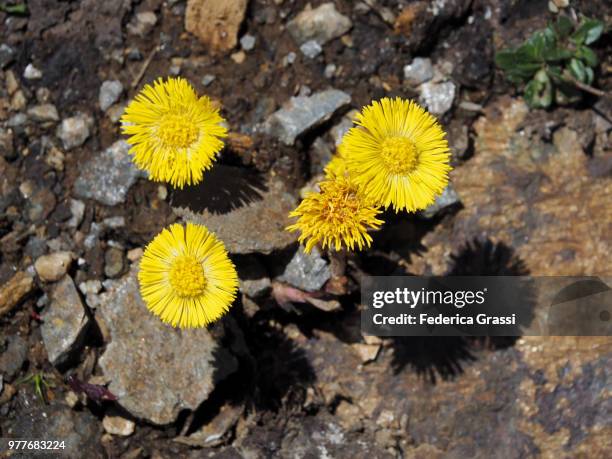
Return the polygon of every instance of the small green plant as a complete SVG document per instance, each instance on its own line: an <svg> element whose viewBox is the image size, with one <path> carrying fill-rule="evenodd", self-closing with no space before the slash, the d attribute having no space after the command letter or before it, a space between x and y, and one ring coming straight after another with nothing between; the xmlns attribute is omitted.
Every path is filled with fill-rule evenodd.
<svg viewBox="0 0 612 459"><path fill-rule="evenodd" d="M46 392L46 388L53 388L57 386L51 381L52 376L46 375L41 372L37 373L33 373L18 381L17 381L16 385L24 384L31 382L34 386L35 392L44 404L48 403Z"/></svg>
<svg viewBox="0 0 612 459"><path fill-rule="evenodd" d="M15 3L8 1L10 2L4 2L0 3L0 11L4 12L8 14L21 15L27 15L28 11L26 3Z"/></svg>
<svg viewBox="0 0 612 459"><path fill-rule="evenodd" d="M585 17L575 24L568 16L559 16L556 22L548 25L545 29L536 32L518 48L500 50L495 57L496 63L505 73L508 80L516 85L526 83L523 95L530 106L536 108L548 108L552 103L565 104L575 102L581 99L583 90L600 96L604 94L591 86L595 76L594 71L598 64L598 60L594 51L588 46L597 41L603 33L604 26L603 22Z"/></svg>

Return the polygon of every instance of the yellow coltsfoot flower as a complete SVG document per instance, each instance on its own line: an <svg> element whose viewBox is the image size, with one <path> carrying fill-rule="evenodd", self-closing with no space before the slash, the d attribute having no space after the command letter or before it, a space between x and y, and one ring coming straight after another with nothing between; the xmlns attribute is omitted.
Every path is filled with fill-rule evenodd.
<svg viewBox="0 0 612 459"><path fill-rule="evenodd" d="M306 241L305 252L309 253L315 245L320 243L323 249L327 247L333 248L338 251L344 247L354 250L356 245L359 249L370 246L372 239L367 232L368 228L377 229L384 222L376 218L380 211L377 207L370 205L361 192L346 176L342 175L322 181L319 185L321 192L311 192L289 216L298 218L296 223L287 227L287 231L300 231L299 243Z"/></svg>
<svg viewBox="0 0 612 459"><path fill-rule="evenodd" d="M238 285L238 278L234 265L230 260L223 244L204 226L188 223L185 227L179 224L174 224L157 235L146 248L140 263L138 276L141 294L149 310L163 321L175 327L184 328L193 328L205 326L217 320L227 312L235 298Z"/></svg>
<svg viewBox="0 0 612 459"><path fill-rule="evenodd" d="M341 147L349 174L358 186L363 188L365 194L377 204L386 207L392 206L397 211L401 210L414 211L427 208L444 189L448 182L450 152L444 131L434 117L414 102L398 98L394 99L384 98L364 108L355 121L358 126L351 128L342 141Z"/></svg>
<svg viewBox="0 0 612 459"><path fill-rule="evenodd" d="M123 133L130 135L127 141L132 147L130 151L134 156L134 162L138 167L147 171L152 180L168 182L174 186L181 188L185 185L197 184L202 181L204 171L210 168L218 153L224 146L222 139L227 136L227 130L221 124L224 120L207 96L198 97L193 87L184 78L168 78L165 82L160 78L152 85L147 85L127 107L121 119Z"/></svg>

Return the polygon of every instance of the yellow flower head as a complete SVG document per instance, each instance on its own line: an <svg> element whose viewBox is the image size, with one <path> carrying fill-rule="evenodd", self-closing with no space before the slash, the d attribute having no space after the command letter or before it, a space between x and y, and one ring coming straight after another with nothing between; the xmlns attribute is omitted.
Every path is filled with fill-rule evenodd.
<svg viewBox="0 0 612 459"><path fill-rule="evenodd" d="M130 151L134 156L134 161L139 168L147 170L152 180L168 182L174 186L181 188L185 185L197 184L202 180L204 171L210 168L218 152L224 147L221 138L227 137L227 130L221 124L224 120L207 96L198 97L193 87L184 78L168 78L165 82L160 78L152 85L146 85L143 89L127 107L121 120L123 132L130 135L128 142L132 147Z"/></svg>
<svg viewBox="0 0 612 459"><path fill-rule="evenodd" d="M187 223L186 228L179 224L174 224L157 235L146 248L140 263L139 279L141 294L149 310L163 321L175 327L186 328L202 327L215 321L227 312L235 298L238 285L237 273L233 264L230 260L223 244L203 226Z"/></svg>
<svg viewBox="0 0 612 459"><path fill-rule="evenodd" d="M346 162L346 158L344 156L340 147L339 147L336 153L332 157L330 161L324 169L325 176L329 179L336 177L343 176L347 176L348 174Z"/></svg>
<svg viewBox="0 0 612 459"><path fill-rule="evenodd" d="M316 244L320 242L323 249L328 246L338 251L342 249L343 245L354 251L355 244L360 249L371 244L372 238L367 232L368 227L376 229L384 222L376 218L380 210L376 207L367 204L363 195L355 185L345 176L338 176L320 183L320 192L311 192L289 216L298 218L296 223L287 227L287 231L300 231L299 243L306 241L305 252L309 253Z"/></svg>
<svg viewBox="0 0 612 459"><path fill-rule="evenodd" d="M387 208L392 205L396 211L401 210L414 211L425 208L434 202L436 195L441 194L448 182L450 153L445 134L435 118L414 102L400 99L384 98L365 107L356 118L357 127L351 128L344 138L341 146L350 176L376 204Z"/></svg>

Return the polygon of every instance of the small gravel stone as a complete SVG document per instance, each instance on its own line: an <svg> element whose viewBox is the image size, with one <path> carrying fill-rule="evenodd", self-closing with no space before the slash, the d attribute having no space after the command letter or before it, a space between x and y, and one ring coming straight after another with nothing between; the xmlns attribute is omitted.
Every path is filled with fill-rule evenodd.
<svg viewBox="0 0 612 459"><path fill-rule="evenodd" d="M433 67L430 59L426 58L416 57L410 64L405 66L403 70L405 81L412 86L417 86L432 79L434 74L433 71Z"/></svg>
<svg viewBox="0 0 612 459"><path fill-rule="evenodd" d="M104 430L108 433L113 435L124 436L129 436L134 432L135 428L135 424L133 421L117 416L105 416L102 423Z"/></svg>
<svg viewBox="0 0 612 459"><path fill-rule="evenodd" d="M300 45L310 40L315 40L321 45L346 33L352 26L351 20L337 11L333 2L327 2L314 9L306 8L287 24L287 29L295 41Z"/></svg>
<svg viewBox="0 0 612 459"><path fill-rule="evenodd" d="M315 291L320 289L331 278L331 270L327 261L321 257L320 253L315 247L309 255L305 253L302 246L300 246L285 269L284 273L278 279L302 290L309 291Z"/></svg>
<svg viewBox="0 0 612 459"><path fill-rule="evenodd" d="M330 79L334 77L337 69L337 67L335 64L331 63L325 66L324 73L325 78Z"/></svg>
<svg viewBox="0 0 612 459"><path fill-rule="evenodd" d="M6 67L14 60L15 51L8 45L4 43L0 45L0 69L4 69Z"/></svg>
<svg viewBox="0 0 612 459"><path fill-rule="evenodd" d="M455 97L456 87L453 82L448 81L443 83L428 82L424 83L419 87L420 91L420 97L421 101L433 115L443 115L451 108Z"/></svg>
<svg viewBox="0 0 612 459"><path fill-rule="evenodd" d="M105 265L104 269L105 275L109 278L114 278L119 276L122 272L124 268L124 251L117 248L111 248L105 252Z"/></svg>
<svg viewBox="0 0 612 459"><path fill-rule="evenodd" d="M75 199L70 199L70 210L72 215L70 219L69 219L67 223L68 227L73 228L78 227L81 223L83 219L85 210L85 202Z"/></svg>
<svg viewBox="0 0 612 459"><path fill-rule="evenodd" d="M34 287L34 280L31 275L23 271L19 271L7 282L0 286L0 317L9 312L23 300L26 295L30 293Z"/></svg>
<svg viewBox="0 0 612 459"><path fill-rule="evenodd" d="M210 85L216 78L215 75L207 74L205 75L204 75L202 79L202 83L205 87Z"/></svg>
<svg viewBox="0 0 612 459"><path fill-rule="evenodd" d="M30 64L32 63L28 64L24 70L24 74L23 75L25 79L32 80L41 79L42 77L42 72L32 64Z"/></svg>
<svg viewBox="0 0 612 459"><path fill-rule="evenodd" d="M46 122L51 121L55 122L59 121L59 115L56 108L53 104L44 104L40 105L37 105L28 109L27 113L29 117L35 121L42 122Z"/></svg>
<svg viewBox="0 0 612 459"><path fill-rule="evenodd" d="M52 301L42 314L43 321L41 327L42 338L50 361L53 365L61 365L65 363L73 352L82 344L82 339L85 335L89 320L74 283L70 276L65 276L62 281L55 285L51 293Z"/></svg>
<svg viewBox="0 0 612 459"><path fill-rule="evenodd" d="M103 82L100 88L99 97L99 102L100 108L104 113L110 107L118 101L120 97L123 92L123 86L121 82L117 80L108 80Z"/></svg>
<svg viewBox="0 0 612 459"><path fill-rule="evenodd" d="M312 59L319 55L322 51L321 45L315 40L310 40L300 45L300 51L307 57Z"/></svg>
<svg viewBox="0 0 612 459"><path fill-rule="evenodd" d="M289 66L287 65L292 65L295 61L297 57L297 56L294 52L290 52L283 58L282 63L282 65L285 67Z"/></svg>
<svg viewBox="0 0 612 459"><path fill-rule="evenodd" d="M0 339L0 349L4 349L0 355L0 372L9 379L12 379L21 369L27 357L28 349L28 343L21 335L9 335L5 342L4 337Z"/></svg>
<svg viewBox="0 0 612 459"><path fill-rule="evenodd" d="M88 116L83 114L79 114L73 117L64 119L58 128L57 132L57 136L62 140L64 149L69 150L73 148L81 146L87 139L90 135L90 127L93 123L93 120Z"/></svg>
<svg viewBox="0 0 612 459"><path fill-rule="evenodd" d="M39 257L36 261L34 266L37 273L42 280L48 282L54 282L62 278L67 272L74 258L74 254L72 252L62 251Z"/></svg>
<svg viewBox="0 0 612 459"><path fill-rule="evenodd" d="M149 34L157 23L157 18L154 12L150 11L145 11L136 14L130 23L128 24L127 29L130 34L139 36L144 37Z"/></svg>
<svg viewBox="0 0 612 459"><path fill-rule="evenodd" d="M112 206L119 204L125 200L127 193L138 177L143 176L143 172L137 169L128 153L130 147L124 140L119 140L102 152L96 155L88 162L83 165L82 171L74 185L75 196L84 199L94 199L105 205Z"/></svg>
<svg viewBox="0 0 612 459"><path fill-rule="evenodd" d="M255 48L256 38L254 35L246 34L240 39L240 43L243 50L248 52Z"/></svg>
<svg viewBox="0 0 612 459"><path fill-rule="evenodd" d="M342 91L334 89L330 89L313 94L311 97L292 97L284 107L274 113L267 119L265 129L268 134L274 136L287 145L293 145L297 137L314 127L329 119L337 111L351 102L351 97L346 93Z"/></svg>
<svg viewBox="0 0 612 459"><path fill-rule="evenodd" d="M457 193L450 183L444 190L441 195L437 196L435 202L427 208L420 213L426 218L432 218L442 210L460 203L460 199Z"/></svg>
<svg viewBox="0 0 612 459"><path fill-rule="evenodd" d="M85 295L94 294L98 294L102 288L102 283L98 280L95 279L91 280L84 281L79 284L79 290Z"/></svg>
<svg viewBox="0 0 612 459"><path fill-rule="evenodd" d="M11 116L7 122L7 126L10 127L15 128L23 126L27 121L27 115L24 113L16 113L15 115Z"/></svg>

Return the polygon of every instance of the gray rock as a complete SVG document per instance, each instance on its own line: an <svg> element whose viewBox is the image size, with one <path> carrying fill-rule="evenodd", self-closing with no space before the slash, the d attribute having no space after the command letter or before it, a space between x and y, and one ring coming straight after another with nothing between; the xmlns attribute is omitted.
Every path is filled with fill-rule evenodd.
<svg viewBox="0 0 612 459"><path fill-rule="evenodd" d="M321 289L331 276L331 270L327 261L321 257L320 253L315 247L309 255L305 253L301 244L289 263L286 267L284 272L278 279L302 290L309 291L315 291Z"/></svg>
<svg viewBox="0 0 612 459"><path fill-rule="evenodd" d="M442 82L443 83L427 82L422 84L419 88L421 101L433 115L443 115L451 108L455 97L456 87L452 81Z"/></svg>
<svg viewBox="0 0 612 459"><path fill-rule="evenodd" d="M321 54L322 48L320 44L315 40L310 40L300 45L300 51L307 57L312 59Z"/></svg>
<svg viewBox="0 0 612 459"><path fill-rule="evenodd" d="M333 2L327 2L314 9L307 8L301 12L292 20L287 25L287 29L295 41L300 45L310 40L315 40L321 45L348 32L352 26L351 20L337 11Z"/></svg>
<svg viewBox="0 0 612 459"><path fill-rule="evenodd" d="M458 204L461 202L459 197L457 193L454 189L450 183L444 190L442 194L437 197L434 203L420 213L424 218L432 218L439 212L447 208Z"/></svg>
<svg viewBox="0 0 612 459"><path fill-rule="evenodd" d="M28 350L28 344L26 340L19 335L9 335L5 343L4 339L0 341L0 345L4 350L0 356L0 372L9 380L16 376L21 369L26 359Z"/></svg>
<svg viewBox="0 0 612 459"><path fill-rule="evenodd" d="M79 283L79 289L84 295L95 294L99 293L102 288L102 283L98 280L89 280Z"/></svg>
<svg viewBox="0 0 612 459"><path fill-rule="evenodd" d="M117 80L108 80L103 82L100 88L99 97L99 102L100 108L104 113L110 107L118 101L120 97L123 92L123 86L121 82Z"/></svg>
<svg viewBox="0 0 612 459"><path fill-rule="evenodd" d="M303 133L329 119L340 109L351 103L351 97L346 93L342 91L334 89L329 89L314 94L308 97L292 97L288 103L282 108L271 115L266 121L265 129L268 134L277 138L286 145L293 145L296 139Z"/></svg>
<svg viewBox="0 0 612 459"><path fill-rule="evenodd" d="M202 85L207 86L208 86L216 79L215 75L209 74L207 74L202 77Z"/></svg>
<svg viewBox="0 0 612 459"><path fill-rule="evenodd" d="M68 227L73 228L78 227L81 223L83 219L85 210L85 203L82 201L74 199L70 199L70 209L72 216L67 222Z"/></svg>
<svg viewBox="0 0 612 459"><path fill-rule="evenodd" d="M11 116L7 122L7 127L13 127L11 128L20 127L27 123L27 115L24 113L17 113L12 116Z"/></svg>
<svg viewBox="0 0 612 459"><path fill-rule="evenodd" d="M14 59L15 51L7 44L4 43L0 45L0 69L3 69L9 65Z"/></svg>
<svg viewBox="0 0 612 459"><path fill-rule="evenodd" d="M143 172L136 168L128 154L129 146L125 141L119 140L83 165L82 171L74 185L74 192L76 197L87 199L94 199L105 205L114 206L124 201L128 191L138 177L144 176Z"/></svg>
<svg viewBox="0 0 612 459"><path fill-rule="evenodd" d="M330 133L334 141L336 147L340 145L344 136L354 125L353 120L357 112L354 110L348 113L335 125L330 129Z"/></svg>
<svg viewBox="0 0 612 459"><path fill-rule="evenodd" d="M253 35L247 34L240 39L240 43L243 50L246 51L250 51L255 48L256 39Z"/></svg>
<svg viewBox="0 0 612 459"><path fill-rule="evenodd" d="M29 63L24 70L23 76L27 79L30 80L42 79L42 72L32 64L30 63Z"/></svg>
<svg viewBox="0 0 612 459"><path fill-rule="evenodd" d="M430 58L415 57L410 64L405 66L403 70L405 81L412 86L417 86L432 79L434 74L433 72L433 68Z"/></svg>
<svg viewBox="0 0 612 459"><path fill-rule="evenodd" d="M15 157L15 153L13 143L13 133L11 129L4 129L0 127L0 156L8 159L12 159Z"/></svg>
<svg viewBox="0 0 612 459"><path fill-rule="evenodd" d="M72 353L76 351L81 344L90 321L71 277L65 276L62 281L55 285L51 293L51 302L42 315L43 322L41 328L42 337L50 362L54 365L61 365L67 362Z"/></svg>
<svg viewBox="0 0 612 459"><path fill-rule="evenodd" d="M90 128L94 121L90 117L83 114L79 114L73 117L64 119L57 130L57 136L62 140L64 149L68 150L82 145L86 141L90 134Z"/></svg>
<svg viewBox="0 0 612 459"><path fill-rule="evenodd" d="M257 259L251 256L247 256L235 261L237 271L240 282L240 289L242 292L250 297L255 298L260 296L270 290L271 286L271 281L265 268Z"/></svg>
<svg viewBox="0 0 612 459"><path fill-rule="evenodd" d="M99 318L109 332L110 340L99 362L105 378L110 381L108 388L118 399L118 403L133 415L161 425L173 422L183 409L195 409L210 395L216 384L237 369L237 360L223 348L219 347L206 328L179 330L162 323L159 318L150 313L141 299L135 266L127 276L111 283L109 291L101 295L101 304L97 310Z"/></svg>
<svg viewBox="0 0 612 459"><path fill-rule="evenodd" d="M44 456L74 458L84 457L94 459L101 459L107 456L100 442L101 430L99 420L87 410L81 411L70 410L67 406L55 403L51 405L42 404L38 399L30 399L24 405L24 410L19 413L11 427L11 435L17 438L60 440L64 443L66 449L60 449L61 453L57 454L44 454ZM27 457L43 457L43 454L28 454Z"/></svg>
<svg viewBox="0 0 612 459"><path fill-rule="evenodd" d="M59 115L56 108L53 104L42 104L31 107L27 112L28 116L35 121L42 122L46 122L50 121L55 122L59 121Z"/></svg>
<svg viewBox="0 0 612 459"><path fill-rule="evenodd" d="M124 260L124 251L120 249L116 248L109 248L105 253L105 262L104 271L105 275L109 278L114 278L120 275L123 270L125 265Z"/></svg>
<svg viewBox="0 0 612 459"><path fill-rule="evenodd" d="M295 197L286 191L282 183L278 180L270 179L266 185L266 189L258 191L258 195L242 205L224 213L216 212L213 207L205 207L201 210L194 211L186 207L180 207L178 203L173 203L175 213L186 220L205 225L210 231L214 232L225 245L229 252L235 254L245 254L258 252L267 254L275 250L284 249L296 240L296 234L285 231L285 227L291 223L288 217L289 212L294 209L297 203ZM243 172L240 168L218 165L214 167L218 171L238 176ZM198 192L203 195L208 194L205 187ZM249 176L244 180L250 180Z"/></svg>

